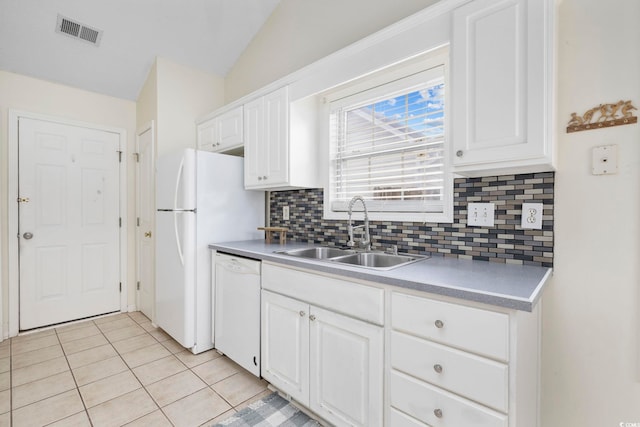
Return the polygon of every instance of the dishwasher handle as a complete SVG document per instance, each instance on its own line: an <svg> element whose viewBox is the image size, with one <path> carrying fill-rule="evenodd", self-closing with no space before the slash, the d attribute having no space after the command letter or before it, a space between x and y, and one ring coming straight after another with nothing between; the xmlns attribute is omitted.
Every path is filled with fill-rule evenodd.
<svg viewBox="0 0 640 427"><path fill-rule="evenodd" d="M215 262L217 266L225 269L231 272L238 274L260 275L260 261L252 260L250 259L225 255L217 254Z"/></svg>

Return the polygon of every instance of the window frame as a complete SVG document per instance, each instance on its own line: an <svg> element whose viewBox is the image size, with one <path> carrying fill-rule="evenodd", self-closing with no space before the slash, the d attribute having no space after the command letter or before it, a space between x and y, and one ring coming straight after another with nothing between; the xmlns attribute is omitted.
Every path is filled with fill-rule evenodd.
<svg viewBox="0 0 640 427"><path fill-rule="evenodd" d="M395 87L396 83L402 87L402 80L406 79L407 88L412 87L412 77L438 67L442 67L445 89L443 159L443 175L442 212L431 212L369 211L369 219L374 220L408 222L453 223L453 175L450 155L450 117L449 58L448 45L435 51L427 53L344 84L328 92L323 95L322 122L324 126L322 137L327 145L323 155L324 191L323 218L342 220L349 218L347 212L341 210L337 211L333 210L331 178L334 174L332 158L335 142L331 140L330 123L330 118L335 105L345 98L357 98L359 94L374 90L381 86ZM398 91L390 90L390 94Z"/></svg>

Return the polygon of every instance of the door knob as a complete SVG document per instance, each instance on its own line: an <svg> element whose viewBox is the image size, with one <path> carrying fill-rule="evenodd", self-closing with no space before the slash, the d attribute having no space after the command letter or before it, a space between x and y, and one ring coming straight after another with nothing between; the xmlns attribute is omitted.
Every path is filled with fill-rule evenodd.
<svg viewBox="0 0 640 427"><path fill-rule="evenodd" d="M144 236L148 238L150 238L152 235L151 231L148 231L144 233Z"/></svg>
<svg viewBox="0 0 640 427"><path fill-rule="evenodd" d="M34 235L30 232L26 232L23 234L23 238L27 240L31 239L33 236Z"/></svg>

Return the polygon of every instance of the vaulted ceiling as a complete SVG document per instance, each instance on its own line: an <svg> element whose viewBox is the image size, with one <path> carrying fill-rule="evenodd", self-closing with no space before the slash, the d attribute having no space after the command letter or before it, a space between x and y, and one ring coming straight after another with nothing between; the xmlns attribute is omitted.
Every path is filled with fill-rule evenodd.
<svg viewBox="0 0 640 427"><path fill-rule="evenodd" d="M278 4L279 0L27 0L0 0L0 69L117 97L132 100L136 99L156 56L164 57L181 64L219 75L224 77ZM60 16L102 33L98 45L55 31Z"/></svg>

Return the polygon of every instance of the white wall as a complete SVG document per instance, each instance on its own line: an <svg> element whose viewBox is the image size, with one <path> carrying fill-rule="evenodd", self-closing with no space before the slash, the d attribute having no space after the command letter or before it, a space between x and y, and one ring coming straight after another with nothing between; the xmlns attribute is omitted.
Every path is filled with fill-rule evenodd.
<svg viewBox="0 0 640 427"><path fill-rule="evenodd" d="M205 115L222 106L224 102L224 79L216 75L191 68L171 61L165 58L158 57L151 69L137 99L137 123L138 129L154 120L156 128L157 148L157 154L179 148L196 148L196 132L195 121Z"/></svg>
<svg viewBox="0 0 640 427"><path fill-rule="evenodd" d="M224 79L217 75L196 70L159 57L156 61L157 107L157 152L159 156L164 152L172 149L185 147L196 148L196 132L195 121L199 118L222 106L224 99Z"/></svg>
<svg viewBox="0 0 640 427"><path fill-rule="evenodd" d="M567 134L564 128L572 112L580 114L599 104L630 100L640 109L640 2L633 0L564 0L559 7L559 34L558 137L559 157L555 194L555 269L553 278L544 298L543 351L543 426L619 426L621 422L640 422L640 386L636 363L638 359L640 300L638 289L640 284L640 129L638 124ZM620 166L618 175L594 176L590 174L591 151L594 146L618 144Z"/></svg>
<svg viewBox="0 0 640 427"><path fill-rule="evenodd" d="M8 248L7 223L7 196L9 178L7 170L8 138L8 110L13 109L101 125L121 128L127 131L126 154L131 160L135 138L135 122L136 114L134 102L107 96L12 73L0 71L0 158L1 182L0 213L2 228L2 273L1 280L3 325L7 328L8 316L8 273L7 258ZM133 192L128 192L129 229L133 229ZM127 173L128 185L131 189L134 177L133 162L129 161ZM133 253L134 243L133 236L130 235L127 244L129 254ZM133 268L129 268L127 274L127 281L133 284L134 272ZM135 265L129 262L129 267Z"/></svg>
<svg viewBox="0 0 640 427"><path fill-rule="evenodd" d="M137 131L152 121L157 122L158 112L157 76L157 62L154 62L148 74L144 84L138 96L136 103L136 115Z"/></svg>
<svg viewBox="0 0 640 427"><path fill-rule="evenodd" d="M273 13L240 57L226 77L225 84L225 99L227 103L237 99L352 43L433 4L439 0L406 0L400 1L378 0L282 0Z"/></svg>

